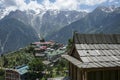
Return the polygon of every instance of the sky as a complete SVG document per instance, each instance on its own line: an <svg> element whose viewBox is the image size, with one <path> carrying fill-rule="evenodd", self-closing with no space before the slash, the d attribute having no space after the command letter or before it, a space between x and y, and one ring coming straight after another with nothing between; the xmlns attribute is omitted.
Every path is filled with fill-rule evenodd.
<svg viewBox="0 0 120 80"><path fill-rule="evenodd" d="M95 9L96 7L101 6L107 6L114 5L119 6L120 4L120 0L0 0L0 7L9 9L10 10L17 10L15 9L23 10L23 11L27 9L37 10L38 9L51 9L66 10L74 10L83 11L87 11L89 12Z"/></svg>

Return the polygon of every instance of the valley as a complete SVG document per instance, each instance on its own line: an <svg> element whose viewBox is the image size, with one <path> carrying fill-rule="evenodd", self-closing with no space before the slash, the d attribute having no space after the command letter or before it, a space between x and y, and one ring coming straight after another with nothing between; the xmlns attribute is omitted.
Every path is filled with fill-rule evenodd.
<svg viewBox="0 0 120 80"><path fill-rule="evenodd" d="M120 6L110 5L105 6L101 5L99 6L95 5L93 10L89 11L85 10L67 9L50 9L52 8L47 9L43 3L39 3L40 5L37 4L37 0L30 0L30 4L25 3L24 6L28 5L25 9L21 8L19 9L15 8L15 5L9 8L5 5L0 7L0 80L9 80L9 78L15 80L20 80L18 79L25 80L70 80L70 75L74 78L74 80L77 80L79 77L74 77L72 76L76 76L79 72L77 74L78 69L82 70L83 66L87 67L89 65L90 67L94 65L93 64L91 65L87 64L89 61L88 57L96 57L94 58L97 62L97 58L101 56L101 55L106 58L105 56L107 56L111 59L113 59L113 63L111 64L120 64L118 63L114 63L115 60L120 60L115 55L111 57L112 51L114 49L115 49L117 56L119 52L119 38L120 30ZM105 50L105 54L111 52L111 54L108 55L102 55L102 49L104 53L104 49ZM82 74L84 74L83 76L84 78L86 74L83 68L83 70ZM84 63L82 62L86 61L81 68L81 62ZM35 4L34 7L29 7L30 5ZM75 39L78 42L83 42L81 43L75 43ZM86 8L84 5L82 5L83 9ZM1 5L2 1L6 3L2 0L0 1L0 5ZM96 65L95 64L92 68L96 67ZM117 73L116 72L117 76L119 75L118 71ZM111 49L111 51L106 52L108 51L107 50ZM68 60L68 61L64 59L63 58L69 59ZM46 1L47 4L50 0ZM99 40L101 36L102 40ZM112 44L115 47L111 47ZM67 5L65 3L64 7ZM78 49L79 47L78 52L77 51L77 47ZM91 52L92 54L94 56L91 56ZM87 57L83 55L85 55L86 53ZM75 63L77 65L72 65ZM71 6L68 8L71 8L72 4ZM99 56L95 55L99 54ZM86 80L88 79L84 79L82 80ZM90 5L86 6L89 7ZM86 43L89 42L90 40L90 43ZM78 61L79 65L77 63ZM71 4L73 3L68 3ZM20 7L19 5L18 8ZM102 42L103 39L103 44ZM94 43L95 45L92 44ZM103 46L105 47L100 47ZM77 59L72 59L75 58ZM71 61L72 63L69 62Z"/></svg>

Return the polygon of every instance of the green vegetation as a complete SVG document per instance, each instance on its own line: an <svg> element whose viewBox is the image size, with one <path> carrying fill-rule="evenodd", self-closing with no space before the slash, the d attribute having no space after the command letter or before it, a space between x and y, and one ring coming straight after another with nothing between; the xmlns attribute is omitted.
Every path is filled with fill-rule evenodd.
<svg viewBox="0 0 120 80"><path fill-rule="evenodd" d="M5 72L3 69L0 69L0 80L4 80L4 76Z"/></svg>
<svg viewBox="0 0 120 80"><path fill-rule="evenodd" d="M42 71L44 71L45 67L45 65L43 64L41 59L37 58L33 59L30 63L29 61L29 72L30 78L29 76L30 79L28 80L35 80L36 78L40 78L40 80L43 76Z"/></svg>
<svg viewBox="0 0 120 80"><path fill-rule="evenodd" d="M32 62L30 61L34 59L33 50L32 51L31 46L28 47L23 49L21 49L18 51L13 52L3 55L1 55L0 62L1 66L2 66L6 68L12 68L16 66L19 66L24 64L28 65L29 62Z"/></svg>
<svg viewBox="0 0 120 80"><path fill-rule="evenodd" d="M51 68L51 66L47 66L46 70L46 74L45 77L50 78L48 77L55 78L56 77L67 76L66 73L68 69L68 62L65 60L61 58L60 60L55 63Z"/></svg>
<svg viewBox="0 0 120 80"><path fill-rule="evenodd" d="M56 62L54 63L49 64L51 65L44 65L42 61L43 61L43 59L34 57L34 48L31 46L29 46L23 49L19 49L21 50L13 52L7 54L1 55L0 59L0 63L1 67L8 68L15 68L13 67L24 65L28 65L29 67L29 79L27 80L35 80L37 78L41 80L46 80L48 78L61 77L66 76L66 73L68 69L67 70L68 66L68 62L65 60L61 58ZM4 80L4 74L0 69L0 80Z"/></svg>
<svg viewBox="0 0 120 80"><path fill-rule="evenodd" d="M68 41L68 43L67 50L68 50L72 47L73 41L73 39L71 37Z"/></svg>
<svg viewBox="0 0 120 80"><path fill-rule="evenodd" d="M34 72L35 71L36 73L36 71L40 72L44 70L45 69L45 65L42 63L41 59L35 58L37 59L33 59L29 64L29 66L30 70Z"/></svg>
<svg viewBox="0 0 120 80"><path fill-rule="evenodd" d="M48 65L44 65L41 61L41 59L37 58L38 59L33 59L35 60L31 61L31 63L29 63L30 71L29 73L30 77L29 76L30 79L28 80L35 80L37 78L41 80L46 80L48 78L53 78L58 77L67 76L66 72L68 71L67 67L68 69L68 62L66 60L62 59L61 59L54 64L52 65L54 66Z"/></svg>

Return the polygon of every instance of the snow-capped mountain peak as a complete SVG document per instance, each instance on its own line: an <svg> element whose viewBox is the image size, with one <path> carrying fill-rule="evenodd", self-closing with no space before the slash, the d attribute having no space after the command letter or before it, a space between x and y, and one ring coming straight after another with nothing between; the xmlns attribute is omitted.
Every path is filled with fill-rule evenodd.
<svg viewBox="0 0 120 80"><path fill-rule="evenodd" d="M15 7L3 8L5 7L0 7L0 19L4 18L4 17L10 13L11 11L15 11L17 9Z"/></svg>
<svg viewBox="0 0 120 80"><path fill-rule="evenodd" d="M105 7L101 7L101 10L108 13L113 12L116 8L116 6L112 5L113 6Z"/></svg>

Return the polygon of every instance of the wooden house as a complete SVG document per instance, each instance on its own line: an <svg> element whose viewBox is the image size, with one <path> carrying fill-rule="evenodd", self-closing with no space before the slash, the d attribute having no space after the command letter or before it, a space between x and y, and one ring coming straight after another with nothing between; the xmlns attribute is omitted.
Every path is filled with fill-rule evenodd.
<svg viewBox="0 0 120 80"><path fill-rule="evenodd" d="M29 70L28 66L22 66L18 67L14 69L6 69L5 74L5 80L27 80L28 76L27 72L28 74L28 68Z"/></svg>
<svg viewBox="0 0 120 80"><path fill-rule="evenodd" d="M75 33L73 37L73 43L71 48L67 55L63 55L62 57L69 61L69 76L71 80L120 80L120 34L83 34Z"/></svg>

